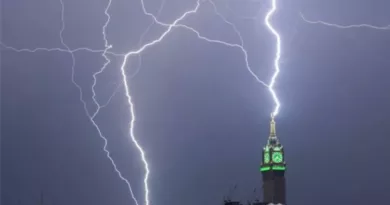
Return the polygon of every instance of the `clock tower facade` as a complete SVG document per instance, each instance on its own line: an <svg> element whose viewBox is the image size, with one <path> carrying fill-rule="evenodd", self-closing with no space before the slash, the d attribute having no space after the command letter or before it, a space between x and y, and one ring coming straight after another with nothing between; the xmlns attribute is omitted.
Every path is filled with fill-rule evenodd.
<svg viewBox="0 0 390 205"><path fill-rule="evenodd" d="M263 182L263 192L264 202L277 204L279 203L286 204L286 182L285 178L286 164L284 158L284 147L280 144L276 135L275 122L273 116L270 125L270 135L268 139L267 145L263 148L262 155L262 163L260 169L262 174Z"/></svg>

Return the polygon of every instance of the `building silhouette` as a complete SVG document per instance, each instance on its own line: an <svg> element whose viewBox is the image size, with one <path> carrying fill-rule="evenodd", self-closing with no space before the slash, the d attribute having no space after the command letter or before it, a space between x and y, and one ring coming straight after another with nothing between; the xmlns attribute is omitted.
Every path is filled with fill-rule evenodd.
<svg viewBox="0 0 390 205"><path fill-rule="evenodd" d="M284 148L280 143L276 135L276 128L274 118L272 117L270 125L270 133L267 144L263 149L262 154L262 163L260 167L260 170L262 174L263 184L263 200L265 203L282 204L286 204L286 182L285 177L286 163L284 157Z"/></svg>

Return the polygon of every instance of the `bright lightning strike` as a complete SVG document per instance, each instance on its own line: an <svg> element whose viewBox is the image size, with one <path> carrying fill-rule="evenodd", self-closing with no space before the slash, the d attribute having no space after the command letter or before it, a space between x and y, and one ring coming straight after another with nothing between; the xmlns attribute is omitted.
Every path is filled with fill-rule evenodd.
<svg viewBox="0 0 390 205"><path fill-rule="evenodd" d="M129 86L127 80L126 70L125 70L128 58L134 55L138 55L149 47L161 42L167 35L172 29L174 27L182 20L188 15L196 13L200 5L199 1L198 1L195 8L186 12L172 23L173 24L168 25L168 29L157 39L146 44L145 44L140 48L126 53L121 67L121 73L123 78L123 82L127 99L130 106L130 110L131 120L130 125L129 132L131 139L141 154L141 158L145 168L144 189L145 205L149 205L149 189L148 182L150 171L148 162L147 162L144 150L139 143L135 137L134 130L135 117L134 106L130 92ZM159 22L155 17L155 16L147 12L144 6L144 1L140 1L142 2L143 9L146 14L153 17L155 22Z"/></svg>
<svg viewBox="0 0 390 205"><path fill-rule="evenodd" d="M340 25L326 22L322 21L313 21L306 19L304 15L301 12L300 14L301 18L307 23L314 24L319 24L327 26L334 27L341 29L359 28L368 28L380 30L390 30L390 25L384 26L377 26L366 24L347 25Z"/></svg>
<svg viewBox="0 0 390 205"><path fill-rule="evenodd" d="M233 24L229 22L220 15L217 11L214 3L210 0L209 1L213 6L216 12L226 23L230 24L239 36L241 43L241 45L238 44L228 43L224 41L210 39L203 36L195 29L187 25L179 24L185 17L189 15L197 12L200 6L200 0L198 0L196 6L193 10L187 11L181 16L177 19L171 24L167 24L159 21L156 16L152 14L147 11L143 0L141 0L141 3L144 14L151 17L154 21L156 23L161 26L167 27L167 30L157 39L149 43L145 44L137 50L131 51L126 54L125 55L123 63L121 67L121 71L126 94L130 108L131 121L130 124L130 136L133 142L141 154L141 158L145 167L144 188L145 205L149 205L149 192L148 181L150 172L148 163L146 159L144 149L140 145L136 139L134 133L135 114L134 109L134 105L130 94L130 90L127 81L127 77L125 69L127 62L128 58L134 55L140 55L143 51L149 47L154 45L162 41L167 34L169 34L174 27L184 28L185 29L191 31L196 34L199 39L204 40L210 43L215 43L222 44L226 46L239 48L243 52L245 59L247 69L258 82L268 87L268 85L258 78L258 77L252 70L249 65L247 52L243 46L243 42L242 38L240 34Z"/></svg>
<svg viewBox="0 0 390 205"><path fill-rule="evenodd" d="M274 86L276 78L280 72L279 63L281 55L281 40L280 36L276 30L274 28L270 22L270 18L272 17L275 12L277 8L276 0L272 0L272 4L271 8L267 13L266 17L265 18L265 23L268 28L275 37L276 39L276 52L274 60L274 65L275 71L271 79L271 81L268 87L269 90L276 105L274 110L271 114L272 117L274 117L278 114L280 106L280 103L275 91L274 90Z"/></svg>
<svg viewBox="0 0 390 205"><path fill-rule="evenodd" d="M243 45L244 43L240 33L233 23L230 22L219 13L216 6L212 0L207 0L213 7L215 12L223 21L231 26L239 37L240 44L230 43L220 40L211 39L203 36L195 29L187 25L178 24L189 15L197 12L200 6L200 0L197 1L195 8L186 12L170 24L164 23L159 21L156 16L148 12L145 7L144 0L141 0L141 4L144 14L151 17L154 23L167 28L158 38L139 47L139 49L130 51L125 54L117 54L108 50L113 47L108 43L106 31L108 25L110 21L110 16L108 12L110 8L112 0L109 0L104 12L107 17L107 19L102 29L102 33L104 41L104 49L100 50L95 50L88 48L84 48L70 49L65 42L63 38L63 33L65 29L64 12L64 7L63 0L60 0L62 11L61 15L62 27L60 33L61 44L66 48L47 48L25 49L17 49L1 44L5 48L20 52L55 51L66 52L70 54L72 58L72 83L79 89L80 97L80 101L83 103L86 114L99 133L99 135L104 141L104 149L115 170L121 179L126 182L132 197L136 204L139 205L135 197L130 184L128 180L124 178L118 169L114 161L110 156L110 153L107 149L107 140L101 132L100 129L94 120L102 108L107 106L117 91L110 97L106 104L102 105L97 102L96 97L95 87L97 83L97 78L99 74L103 73L110 62L108 55L119 56L123 56L124 60L120 68L123 82L116 88L124 85L126 97L128 102L131 119L129 127L129 134L132 141L140 153L145 170L144 180L144 189L145 205L150 205L148 180L150 172L149 167L144 150L136 139L134 132L134 125L136 120L134 106L129 86L127 81L129 77L127 76L125 68L130 57L135 56L140 56L144 50L159 43L175 28L181 28L194 33L200 39L212 43L221 44L230 47L240 49L244 56L246 68L257 81L269 89L276 104L276 108L271 114L275 116L278 112L279 106L279 102L273 88L279 70L280 48L280 36L268 21L276 10L276 0L272 0L272 7L265 19L265 23L277 39L277 49L274 63L276 71L272 77L270 86L263 82L252 70L249 64L247 52ZM105 59L105 63L98 71L93 74L92 97L94 105L98 108L91 115L87 109L87 105L83 98L82 88L75 82L75 60L74 53L77 51L87 51L97 53L102 53L102 57ZM148 32L150 27L141 35L140 44L144 35ZM139 65L135 74L138 72L140 65ZM160 12L163 6L163 2L159 11Z"/></svg>

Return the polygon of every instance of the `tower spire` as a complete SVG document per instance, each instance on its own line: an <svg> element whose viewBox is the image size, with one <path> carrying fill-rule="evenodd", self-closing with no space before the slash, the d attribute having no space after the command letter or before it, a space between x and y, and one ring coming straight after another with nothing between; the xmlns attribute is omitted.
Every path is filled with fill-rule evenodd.
<svg viewBox="0 0 390 205"><path fill-rule="evenodd" d="M270 133L269 137L272 138L272 137L276 137L276 127L275 123L274 116L275 115L271 114L270 129Z"/></svg>
<svg viewBox="0 0 390 205"><path fill-rule="evenodd" d="M276 128L275 121L274 117L276 117L272 114L271 113L270 129L270 134L268 140L268 146L279 146L280 144L278 139L276 135Z"/></svg>

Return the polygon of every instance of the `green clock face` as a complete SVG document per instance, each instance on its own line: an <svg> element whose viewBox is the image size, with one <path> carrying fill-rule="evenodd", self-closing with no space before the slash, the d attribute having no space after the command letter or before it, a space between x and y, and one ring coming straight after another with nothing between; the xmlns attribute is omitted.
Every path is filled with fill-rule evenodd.
<svg viewBox="0 0 390 205"><path fill-rule="evenodd" d="M264 163L269 163L270 159L270 156L268 152L265 152L264 155Z"/></svg>
<svg viewBox="0 0 390 205"><path fill-rule="evenodd" d="M283 160L283 156L281 152L273 152L272 155L272 161L276 163L281 163Z"/></svg>

